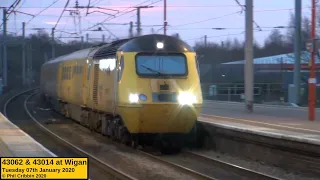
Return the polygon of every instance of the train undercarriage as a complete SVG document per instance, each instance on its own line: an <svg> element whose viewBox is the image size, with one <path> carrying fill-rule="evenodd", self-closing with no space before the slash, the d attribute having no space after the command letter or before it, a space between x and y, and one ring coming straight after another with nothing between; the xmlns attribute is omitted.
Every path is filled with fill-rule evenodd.
<svg viewBox="0 0 320 180"><path fill-rule="evenodd" d="M198 139L197 134L197 123L189 134L171 133L160 134L152 133L145 133L133 134L129 132L122 121L120 116L115 116L98 111L92 109L84 106L81 107L69 104L66 102L59 100L54 100L49 97L45 97L45 101L51 105L56 111L64 116L73 120L92 131L99 133L113 140L132 147L135 148L142 149L147 147L151 147L156 149L164 153L174 153L178 152L187 144L197 144Z"/></svg>

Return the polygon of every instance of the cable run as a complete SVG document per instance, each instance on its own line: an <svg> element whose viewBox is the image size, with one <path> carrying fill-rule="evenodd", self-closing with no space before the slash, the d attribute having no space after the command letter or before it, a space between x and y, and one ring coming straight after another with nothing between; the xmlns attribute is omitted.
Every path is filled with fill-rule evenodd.
<svg viewBox="0 0 320 180"><path fill-rule="evenodd" d="M212 36L208 36L207 39L212 38L220 37L229 36L241 35L245 33L245 31L243 31L239 33L228 34L220 35ZM262 32L269 32L275 29L271 29L269 30L258 30L254 31L257 33ZM201 39L204 37L202 36L203 37L193 38L187 39L184 41L192 40Z"/></svg>
<svg viewBox="0 0 320 180"><path fill-rule="evenodd" d="M48 9L59 1L60 0L57 0L55 1L48 6L42 10L40 11L29 20L25 25L26 26L35 18L40 15L40 14ZM17 31L17 34L21 32L22 31L22 27L19 31L18 33Z"/></svg>
<svg viewBox="0 0 320 180"><path fill-rule="evenodd" d="M62 16L65 11L65 10L67 7L70 1L71 0L67 0L67 1L63 10L61 13L61 14L58 20L53 28L55 29L59 22Z"/></svg>
<svg viewBox="0 0 320 180"><path fill-rule="evenodd" d="M101 24L114 19L122 16L131 12L135 11L137 9L135 9L125 12L124 13L117 16L111 17L111 18L109 17L101 22L96 24L97 25L91 26L93 27L88 28L85 30L84 31L91 29ZM136 5L136 6L131 7L131 8L135 8L135 7L143 4L152 0L148 0L146 1L145 1ZM163 0L159 0L159 1L154 2L146 6L150 6L151 5L159 2ZM121 13L122 12L118 12L117 14ZM130 9L129 7L128 9Z"/></svg>
<svg viewBox="0 0 320 180"><path fill-rule="evenodd" d="M242 11L239 11L235 12L228 14L212 18L199 21L188 23L179 25L171 26L169 27L179 27L189 25L196 24L204 22L213 20L218 19L229 16L240 13Z"/></svg>

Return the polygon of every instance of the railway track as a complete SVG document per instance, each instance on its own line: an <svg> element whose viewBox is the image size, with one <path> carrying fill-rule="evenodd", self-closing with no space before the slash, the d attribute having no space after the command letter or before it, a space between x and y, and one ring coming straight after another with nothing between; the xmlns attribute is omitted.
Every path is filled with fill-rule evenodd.
<svg viewBox="0 0 320 180"><path fill-rule="evenodd" d="M280 180L280 178L275 177L265 174L255 171L245 168L216 159L203 155L202 154L186 150L184 150L183 153L189 156L195 158L193 159L198 159L202 161L209 163L207 164L212 164L212 166L216 166L224 169L230 172L234 172L235 173L246 177L252 179L269 179Z"/></svg>
<svg viewBox="0 0 320 180"><path fill-rule="evenodd" d="M197 153L191 151L183 150L181 153L173 155L156 156L151 154L147 152L139 151L152 158L157 161L165 163L175 168L179 168L186 172L195 174L201 179L247 179L276 180L280 180L279 178L275 177L255 171L248 169L235 165Z"/></svg>
<svg viewBox="0 0 320 180"><path fill-rule="evenodd" d="M92 156L91 153L85 151L79 146L74 145L73 143L65 139L52 131L48 128L46 127L34 117L28 108L27 104L29 99L34 95L36 94L34 93L33 93L26 99L24 105L26 110L29 115L34 121L38 126L45 130L52 135L71 146L79 151L83 152L83 154L87 154L87 156ZM208 176L202 175L202 174L180 166L173 165L167 162L158 161L158 165L159 164L171 167L170 168L175 170L176 172L181 173L193 179L199 179L199 180L203 179L207 179L211 180L215 179ZM131 151L136 154L136 152L139 156L143 156L147 159L152 159L152 161L156 160L146 153L139 151L137 152L136 150L118 143L110 141L110 140L105 137L97 136L93 138L108 140L108 144L116 144L116 146L123 146L122 148L126 151ZM96 160L101 162L101 161L98 157L94 157L95 159ZM97 135L97 132L93 134ZM98 152L95 154L99 154ZM75 123L74 123L72 124L77 124Z"/></svg>
<svg viewBox="0 0 320 180"><path fill-rule="evenodd" d="M154 160L159 162L162 163L166 164L171 167L180 171L182 171L190 175L194 176L198 179L216 180L218 178L211 177L202 173L195 171L191 169L175 163L165 160L162 158L151 154L140 150L138 150L140 153L144 154L150 158L154 159Z"/></svg>
<svg viewBox="0 0 320 180"><path fill-rule="evenodd" d="M10 98L4 103L3 110L4 115L14 123L20 128L30 135L39 142L51 150L56 154L62 157L89 157L89 169L90 167L89 175L90 179L109 179L130 180L134 180L136 179L114 168L110 165L103 162L89 153L84 151L61 138L38 122L30 112L27 106L28 100L35 94L37 89L32 89L21 92L15 95ZM24 108L15 108L17 107L21 107L23 104ZM29 117L31 121L24 118Z"/></svg>
<svg viewBox="0 0 320 180"><path fill-rule="evenodd" d="M141 154L149 158L152 162L165 165L176 171L184 174L195 179L211 179L209 180L218 179L272 179L279 179L277 178L266 175L237 166L230 164L188 151L183 151L182 153L173 155L156 156L144 151L139 150L135 150L137 154ZM92 153L86 151L70 142L70 141L63 138L46 127L34 117L28 108L27 104L29 99L37 93L29 93L28 97L24 100L24 107L27 113L38 127L44 130L53 137L66 144L71 148L76 149L78 153L84 156L89 156L91 161L95 161L95 164L100 165L100 168L105 168L105 162L101 160L101 158L93 156ZM108 172L119 178L117 179L128 179L133 178L127 175L124 175L120 172L108 165ZM120 145L107 139L109 144L115 144ZM106 139L100 136L99 139ZM130 150L132 148L124 146Z"/></svg>

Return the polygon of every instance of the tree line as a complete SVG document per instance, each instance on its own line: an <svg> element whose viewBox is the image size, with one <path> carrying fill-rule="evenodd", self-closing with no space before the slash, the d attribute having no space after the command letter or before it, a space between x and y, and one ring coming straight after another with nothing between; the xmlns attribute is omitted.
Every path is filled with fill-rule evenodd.
<svg viewBox="0 0 320 180"><path fill-rule="evenodd" d="M200 63L209 64L213 64L213 65L222 63L235 61L240 60L244 60L244 52L245 42L241 42L236 38L233 39L229 38L224 41L220 42L216 42L208 41L206 46L203 41L196 43L195 47L196 53L203 55ZM265 40L263 44L260 44L254 41L254 58L264 57L294 52L295 30L295 17L292 13L286 27L285 33L281 33L280 28L276 28L272 29L269 35ZM311 22L309 18L303 16L301 23L301 51L306 50L305 43L310 39L311 27ZM320 20L318 17L317 27L320 27ZM320 10L319 12L319 16L320 18Z"/></svg>
<svg viewBox="0 0 320 180"><path fill-rule="evenodd" d="M206 46L205 46L204 42L197 42L194 47L197 53L198 54L202 55L200 63L216 65L221 63L235 61L244 59L244 43L235 38L233 39L229 38L221 42L214 42L209 40ZM51 38L47 32L40 30L36 33L32 34L25 38L26 55L29 66L32 66L32 79L34 79L33 83L38 84L40 79L40 68L43 63L51 59L52 45ZM286 33L281 33L280 29L273 29L263 44L254 43L254 57L262 57L275 55L285 53L289 53L294 51L294 15L292 14L288 22ZM22 80L22 36L7 35L7 48L8 70L8 85L12 87L20 87ZM55 55L56 57L70 53L83 48L89 47L95 45L92 43L86 43L82 44L79 40L70 41L66 43L58 40L55 40ZM302 22L301 39L302 37L302 50L305 50L305 42L309 39L310 29L310 19L303 17ZM128 35L128 37L134 36L130 28ZM179 34L175 32L172 36L180 38ZM0 49L1 55L0 59L2 59L3 48ZM320 18L318 18L319 22L317 24L320 28ZM0 72L2 75L2 69L1 67ZM155 31L151 29L151 33ZM0 39L2 39L2 35L0 35Z"/></svg>

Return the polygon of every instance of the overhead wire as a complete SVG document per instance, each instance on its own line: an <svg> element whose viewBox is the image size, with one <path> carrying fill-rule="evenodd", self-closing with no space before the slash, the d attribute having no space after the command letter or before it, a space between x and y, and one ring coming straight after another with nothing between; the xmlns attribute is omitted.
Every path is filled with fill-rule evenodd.
<svg viewBox="0 0 320 180"><path fill-rule="evenodd" d="M18 6L21 1L22 0L17 0L8 8L7 12L8 10L7 18L9 18L9 17L17 6Z"/></svg>
<svg viewBox="0 0 320 180"><path fill-rule="evenodd" d="M48 6L40 11L36 14L35 15L35 16L30 19L26 24L27 25L35 18L48 9L52 7L50 6L52 6L58 2L60 0L56 0L53 2Z"/></svg>
<svg viewBox="0 0 320 180"><path fill-rule="evenodd" d="M26 0L23 0L21 4L20 5L16 10L18 10L25 4Z"/></svg>
<svg viewBox="0 0 320 180"><path fill-rule="evenodd" d="M235 0L238 5L242 8L242 11L246 11L246 7L244 5L240 4L241 3L237 0ZM253 20L253 22L258 29L261 30L262 30L258 24Z"/></svg>
<svg viewBox="0 0 320 180"><path fill-rule="evenodd" d="M86 29L86 30L91 29L97 26L100 26L98 25L114 19L122 16L129 13L134 11L136 10L135 7L136 7L143 4L148 2L152 0L147 0L134 6L128 8L124 10L117 13L115 13L120 15L115 15L115 16L111 18L109 17L102 21L103 22L97 23L97 24ZM149 6L156 3L160 2L161 0L154 2L148 5ZM131 9L134 8L133 10L127 11L125 11ZM121 13L123 14L120 14Z"/></svg>
<svg viewBox="0 0 320 180"><path fill-rule="evenodd" d="M168 5L165 7L170 8L218 8L235 7L239 7L239 5L221 5L213 6L215 5L209 6L211 5L205 6L197 6L189 5L184 6L172 5ZM261 8L255 8L257 12L258 11L275 11L290 10L294 10L294 8L271 8L267 9ZM124 9L131 9L135 7L131 6L108 6L109 8ZM44 8L46 7L30 6L28 7L21 7L18 9L24 9L33 8L31 9L38 8ZM155 5L152 7L157 8L162 8L165 6L161 5ZM310 6L306 6L301 8L303 10L313 8ZM100 8L105 6L95 6L97 7L92 7L93 9L96 8ZM59 9L63 7L52 7L53 10L55 8ZM5 6L4 6L0 6L2 8L9 8ZM74 9L76 7L69 7L70 9ZM243 5L242 5L240 6L245 6ZM123 10L121 11L126 11L124 10ZM138 6L137 4L136 6ZM85 7L87 7L86 5Z"/></svg>
<svg viewBox="0 0 320 180"><path fill-rule="evenodd" d="M51 4L40 11L32 17L29 21L25 23L25 27L26 26L35 18L39 16L41 16L39 15L48 9L59 1L60 0L55 0L55 1L51 3ZM22 28L16 33L16 34L20 33L22 30Z"/></svg>
<svg viewBox="0 0 320 180"><path fill-rule="evenodd" d="M237 28L235 27L228 28L222 27L203 27L201 28L170 28L170 30L180 30L178 31L183 30L216 30L220 31L225 30L231 30L246 29L242 27ZM262 28L268 28L266 29L271 28L277 29L292 28L296 28L293 26L259 26Z"/></svg>
<svg viewBox="0 0 320 180"><path fill-rule="evenodd" d="M13 11L16 7L17 6L18 6L21 1L22 0L16 0L13 2L14 3L10 5L7 10L7 17L5 17L5 18L7 21L10 15L11 15ZM0 25L0 29L2 27L3 23L3 21Z"/></svg>
<svg viewBox="0 0 320 180"><path fill-rule="evenodd" d="M62 16L65 11L65 10L67 7L70 1L71 0L67 0L67 1L62 12L61 12L60 16L58 20L53 28L54 29L55 29L59 22Z"/></svg>
<svg viewBox="0 0 320 180"><path fill-rule="evenodd" d="M170 26L171 27L178 27L185 26L189 25L196 24L209 21L213 20L218 19L229 16L236 14L237 14L242 11L237 11L232 13L231 13L220 16L207 19L199 21L192 22L178 25Z"/></svg>
<svg viewBox="0 0 320 180"><path fill-rule="evenodd" d="M203 5L205 6L197 5L167 5L166 7L168 8L172 7L175 8L173 7L186 8L206 8L219 7L223 8L228 7L239 7L236 5ZM113 8L124 8L129 9L133 7L131 6L110 6ZM44 7L39 7L34 6L30 7L23 7L26 8L42 8ZM150 0L143 2L135 6L137 6L143 4L149 1L152 1ZM101 2L101 1L101 0L99 0L100 2L96 2L98 3L93 2L91 2L93 6L94 3L96 4L95 5ZM164 7L163 5L155 5L157 6L153 6L156 7ZM63 8L61 7L54 7L57 8Z"/></svg>
<svg viewBox="0 0 320 180"><path fill-rule="evenodd" d="M232 13L220 16L207 19L199 21L192 22L178 25L169 26L170 29L174 27L178 27L185 26L189 25L196 24L209 21L222 18L225 17L237 14L243 11L241 10L242 11L237 11ZM260 12L275 11L279 11L290 10L293 8L289 8L285 9L265 9L253 11L256 12ZM258 25L255 26L259 29L260 26Z"/></svg>
<svg viewBox="0 0 320 180"><path fill-rule="evenodd" d="M163 0L159 0L154 2L150 3L152 4L145 5L148 6L149 6L157 3L162 1ZM113 17L115 18L112 18L106 21L108 21L112 20L118 17ZM123 15L128 14L126 13L124 14L117 16L119 17ZM132 12L133 11L129 11L128 13ZM141 5L139 4L140 5L135 5L137 6ZM132 10L134 11L137 9ZM146 0L145 2L147 2ZM134 8L136 8L135 6Z"/></svg>
<svg viewBox="0 0 320 180"><path fill-rule="evenodd" d="M175 27L179 27L186 26L191 24L195 24L204 22L208 21L213 20L220 17L217 17L208 19L200 21L199 21L183 24L178 25L174 26L169 26L170 29L168 30L194 30L190 28L179 29L175 29ZM109 18L111 17L106 18L106 22L124 15L131 12L135 11L135 9L134 9L127 12L123 12L117 13L116 17L114 18ZM262 10L256 11L254 12L272 11L276 11L291 10L289 9L268 9L266 10ZM210 7L208 6L166 6L169 7L186 7L184 8L191 7ZM63 13L64 11L62 11L56 24L55 23L55 28L62 17L66 17L68 16L63 16ZM223 28L219 29L215 28L206 28L209 29L214 29L219 30L226 29L224 30L237 29L241 29L239 28ZM129 9L135 8L135 6L130 6L123 11L125 11ZM42 13L39 13L35 16L51 16L49 15L39 15ZM135 5L137 6L150 1L150 0L137 4L139 5ZM226 6L210 6L213 7L228 7ZM91 1L92 4L98 2L96 1ZM231 14L235 14L240 12L242 11L238 11L234 13ZM51 7L51 6L43 10L42 12ZM257 27L263 28L267 28L269 27L262 27L258 26ZM155 7L164 7L162 6L152 6ZM57 2L60 0L56 0L53 4ZM200 28L194 28L195 30L198 29L202 29ZM155 3L162 1L161 0L158 1L153 3ZM101 16L99 15L91 15L94 16ZM97 24L93 26L96 26L100 24L100 23ZM35 18L33 17L28 23L33 19ZM240 4L242 8L244 6ZM231 6L235 7L237 6L233 5ZM154 27L153 25L149 27ZM29 8L27 7L22 7L25 8ZM269 28L274 28L275 27L271 27ZM66 6L65 6L64 10L65 10ZM121 6L124 8L126 7ZM22 8L21 5L20 8ZM56 8L58 7L53 7ZM56 15L51 15L54 16ZM19 0L15 0L17 1Z"/></svg>
<svg viewBox="0 0 320 180"><path fill-rule="evenodd" d="M239 33L235 33L229 34L231 33L221 35L209 36L207 36L207 39L219 37L232 36L242 35L246 32L244 31L243 31ZM270 32L274 30L274 29L265 30L261 30L257 29L258 30L253 31L257 33L262 32ZM204 37L202 36L200 37L187 39L184 41L193 40L201 39Z"/></svg>
<svg viewBox="0 0 320 180"><path fill-rule="evenodd" d="M86 17L88 15L90 4L91 4L91 0L88 0L88 3L86 11Z"/></svg>
<svg viewBox="0 0 320 180"><path fill-rule="evenodd" d="M293 8L275 8L273 9L259 9L252 11L255 12L262 12L277 11L289 11L295 9ZM41 14L37 15L37 16L50 17L57 17L60 15L46 14L39 15ZM94 15L90 15L90 17L99 17L106 16L101 14L96 14ZM310 7L304 7L306 8L301 8L304 9L310 9ZM68 16L61 16L64 17L70 17ZM80 11L83 10L82 8ZM132 8L134 8L133 6ZM23 9L22 7L21 9Z"/></svg>
<svg viewBox="0 0 320 180"><path fill-rule="evenodd" d="M94 6L100 3L102 0L97 0L93 2L92 3L93 7Z"/></svg>

